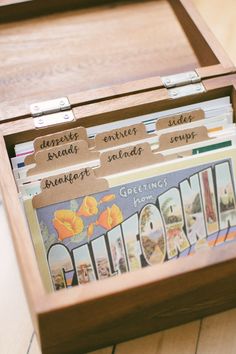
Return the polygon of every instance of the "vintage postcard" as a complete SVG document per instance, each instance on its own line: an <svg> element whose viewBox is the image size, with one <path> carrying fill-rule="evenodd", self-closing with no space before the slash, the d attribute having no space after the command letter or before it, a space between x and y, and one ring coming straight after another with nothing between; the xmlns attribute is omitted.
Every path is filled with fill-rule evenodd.
<svg viewBox="0 0 236 354"><path fill-rule="evenodd" d="M47 290L57 290L68 287L75 286L121 274L186 256L202 249L217 246L236 241L236 196L235 192L236 160L236 148L229 148L224 150L181 160L173 163L167 163L107 177L109 188L98 193L88 194L72 200L67 200L33 210L31 200L25 201L25 205L36 253Z"/></svg>

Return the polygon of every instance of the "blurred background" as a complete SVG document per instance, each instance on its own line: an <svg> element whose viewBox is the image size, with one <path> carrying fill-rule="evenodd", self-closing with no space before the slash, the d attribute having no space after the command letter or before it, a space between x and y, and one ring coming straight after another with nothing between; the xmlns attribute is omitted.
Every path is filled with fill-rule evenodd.
<svg viewBox="0 0 236 354"><path fill-rule="evenodd" d="M236 62L236 23L235 19L236 7L236 0L192 0L206 22L229 55L235 64Z"/></svg>

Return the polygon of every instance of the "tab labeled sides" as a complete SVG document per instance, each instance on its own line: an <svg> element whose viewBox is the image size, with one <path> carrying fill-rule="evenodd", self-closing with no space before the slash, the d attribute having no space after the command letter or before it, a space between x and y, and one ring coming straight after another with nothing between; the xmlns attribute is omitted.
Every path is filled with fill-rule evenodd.
<svg viewBox="0 0 236 354"><path fill-rule="evenodd" d="M172 128L176 126L183 125L195 122L201 120L205 119L205 114L203 110L201 109L185 112L171 116L169 116L162 118L158 119L156 123L156 131L169 128Z"/></svg>

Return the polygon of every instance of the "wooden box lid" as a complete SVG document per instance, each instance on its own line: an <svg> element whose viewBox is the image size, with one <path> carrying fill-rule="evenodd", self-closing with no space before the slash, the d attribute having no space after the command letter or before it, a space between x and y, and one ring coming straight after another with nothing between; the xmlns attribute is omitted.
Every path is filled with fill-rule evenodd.
<svg viewBox="0 0 236 354"><path fill-rule="evenodd" d="M88 91L87 99L91 102L117 95L124 95L164 87L160 77L195 70L202 79L227 74L236 70L189 0L122 1L124 2L94 0L90 1L25 1L7 0L0 5L0 41L1 45L0 60L2 64L0 70L0 118L2 122L7 120L30 116L29 105L36 102ZM85 102L75 99L71 105L85 104ZM66 12L56 12L70 8L74 9ZM34 17L37 13L42 17Z"/></svg>

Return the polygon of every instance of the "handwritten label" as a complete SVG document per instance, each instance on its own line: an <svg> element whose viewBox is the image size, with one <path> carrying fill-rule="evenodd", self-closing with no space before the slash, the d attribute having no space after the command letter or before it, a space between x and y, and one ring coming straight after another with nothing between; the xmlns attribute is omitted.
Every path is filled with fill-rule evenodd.
<svg viewBox="0 0 236 354"><path fill-rule="evenodd" d="M95 143L96 149L101 150L109 148L140 140L145 139L150 136L147 132L144 124L140 123L141 124L137 124L125 127L119 129L115 129L107 132L102 133L98 133L95 137Z"/></svg>
<svg viewBox="0 0 236 354"><path fill-rule="evenodd" d="M125 151L121 149L116 153L114 154L108 155L107 159L107 163L111 163L118 160L122 160L132 158L135 156L141 156L141 155L144 151L143 147L138 147L134 146L130 151Z"/></svg>
<svg viewBox="0 0 236 354"><path fill-rule="evenodd" d="M100 155L99 152L89 151L87 142L83 140L79 140L79 141L69 144L62 145L51 149L41 150L35 154L35 160L36 166L29 170L26 174L29 176L48 171L55 170L69 166L75 165L80 163L98 160Z"/></svg>
<svg viewBox="0 0 236 354"><path fill-rule="evenodd" d="M60 185L73 184L78 180L83 181L85 178L90 176L91 174L90 170L87 168L78 172L69 173L58 176L60 177L49 178L43 179L43 181L41 185L41 188L42 190L54 188Z"/></svg>
<svg viewBox="0 0 236 354"><path fill-rule="evenodd" d="M80 140L83 140L88 141L87 133L85 128L83 127L78 127L73 129L72 129L40 137L35 139L34 142L34 147L35 153L38 151L55 147Z"/></svg>
<svg viewBox="0 0 236 354"><path fill-rule="evenodd" d="M198 121L204 119L205 115L203 110L200 109L188 112L184 112L173 116L170 116L158 119L156 123L156 130L160 130L173 127L190 123Z"/></svg>
<svg viewBox="0 0 236 354"><path fill-rule="evenodd" d="M79 153L80 150L79 149L78 145L77 145L69 144L71 145L66 145L64 148L60 149L57 151L47 151L47 161L53 161L54 159L58 159L63 157L65 156L69 156L75 154L75 155Z"/></svg>
<svg viewBox="0 0 236 354"><path fill-rule="evenodd" d="M77 198L83 196L107 190L109 187L107 180L103 178L98 178L96 177L92 168L85 168L83 169L76 170L66 173L58 174L58 175L47 178L42 179L41 184L41 188L42 192L39 194L34 196L32 200L33 206L34 208L38 208Z"/></svg>
<svg viewBox="0 0 236 354"><path fill-rule="evenodd" d="M186 129L160 135L159 140L159 147L158 151L162 151L168 149L179 147L185 145L204 141L209 139L207 128L204 126L199 126L201 127L197 127L190 129Z"/></svg>
<svg viewBox="0 0 236 354"><path fill-rule="evenodd" d="M128 146L123 148L107 151L101 154L100 158L101 162L101 167L95 170L96 176L103 176L115 174L121 172L127 171L149 165L165 161L164 158L161 154L154 154L151 149L150 145L147 143L143 143L133 146Z"/></svg>
<svg viewBox="0 0 236 354"><path fill-rule="evenodd" d="M29 165L35 163L35 154L39 151L56 147L66 144L70 142L75 142L81 140L85 140L90 146L90 140L88 139L86 129L83 127L79 127L68 130L39 137L34 140L34 153L30 154L25 157L24 162L25 165Z"/></svg>

